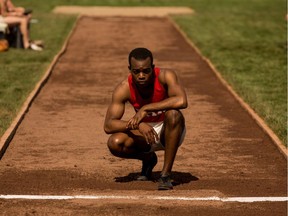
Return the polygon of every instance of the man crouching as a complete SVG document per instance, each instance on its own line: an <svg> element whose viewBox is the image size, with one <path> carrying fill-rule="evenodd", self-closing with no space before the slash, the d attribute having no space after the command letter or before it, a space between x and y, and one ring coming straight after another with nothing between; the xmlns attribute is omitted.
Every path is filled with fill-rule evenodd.
<svg viewBox="0 0 288 216"><path fill-rule="evenodd" d="M147 48L136 48L130 52L128 60L129 64L128 68L130 72L124 80L117 85L112 95L112 100L107 111L104 125L104 129L107 134L113 134L109 137L107 145L112 154L118 157L130 159L137 159L142 160L142 170L140 175L137 180L142 181L149 180L153 169L157 163L157 156L154 151L164 150L164 164L159 181L158 190L165 190L173 189L171 174L173 164L178 148L183 141L185 134L185 120L183 115L180 110L187 108L187 97L184 88L180 85L178 76L174 71L155 67L153 63L153 55ZM132 118L127 121L122 119L125 109L125 104L128 100L134 108L136 113Z"/></svg>

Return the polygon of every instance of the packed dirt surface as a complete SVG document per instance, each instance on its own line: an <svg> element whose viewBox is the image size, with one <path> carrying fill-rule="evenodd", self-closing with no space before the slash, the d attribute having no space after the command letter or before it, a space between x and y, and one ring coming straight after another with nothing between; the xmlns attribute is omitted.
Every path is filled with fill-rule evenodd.
<svg viewBox="0 0 288 216"><path fill-rule="evenodd" d="M286 215L288 202L264 202L246 203L238 202L170 200L162 197L287 197L287 173L286 160L271 140L239 104L227 89L222 85L209 66L179 32L168 18L82 17L78 22L74 32L69 40L67 49L56 64L48 81L37 96L21 124L0 163L0 195L111 195L106 199L36 200L26 199L0 200L1 214L6 215L167 215ZM174 191L157 191L157 182L163 163L163 152L157 152L159 161L154 170L152 181L142 182L134 181L141 169L141 161L120 159L111 155L106 146L107 136L103 130L104 117L114 88L128 73L128 54L134 47L147 47L153 52L156 66L162 68L172 68L179 73L188 95L189 107L183 111L186 119L187 133L183 144L179 149L173 169ZM115 199L110 196L137 196L139 199ZM131 107L127 104L126 119L133 114ZM161 196L161 199L152 199L151 196Z"/></svg>
<svg viewBox="0 0 288 216"><path fill-rule="evenodd" d="M90 7L80 6L56 6L53 11L54 13L69 14L77 14L95 16L105 16L103 17L110 16L119 16L130 17L128 16L137 17L161 17L171 15L190 14L194 13L192 9L188 7L132 7L113 7L97 6L93 7L89 6Z"/></svg>

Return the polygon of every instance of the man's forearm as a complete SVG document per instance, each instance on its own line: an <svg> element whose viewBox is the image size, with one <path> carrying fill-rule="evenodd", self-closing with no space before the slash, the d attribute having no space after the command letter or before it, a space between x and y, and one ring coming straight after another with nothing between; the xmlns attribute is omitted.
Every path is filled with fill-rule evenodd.
<svg viewBox="0 0 288 216"><path fill-rule="evenodd" d="M154 103L148 104L142 107L143 109L143 111L149 112L153 112L161 110L178 109L185 109L187 106L187 101L185 98L179 97L171 97L162 101Z"/></svg>
<svg viewBox="0 0 288 216"><path fill-rule="evenodd" d="M109 120L111 121L106 124L104 129L107 134L110 134L120 132L125 132L129 130L127 127L127 121L121 120Z"/></svg>

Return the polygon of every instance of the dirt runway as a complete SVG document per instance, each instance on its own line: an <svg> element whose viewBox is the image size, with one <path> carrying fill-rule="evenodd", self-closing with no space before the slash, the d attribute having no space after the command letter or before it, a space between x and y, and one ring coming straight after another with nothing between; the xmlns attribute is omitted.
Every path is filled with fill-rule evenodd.
<svg viewBox="0 0 288 216"><path fill-rule="evenodd" d="M227 89L222 85L209 66L190 45L167 18L81 17L68 43L67 50L56 64L48 81L37 96L21 124L0 163L0 195L104 195L109 198L56 200L10 199L0 199L0 215L172 215L287 215L287 202L237 202L205 201L204 197L287 197L287 171L286 160L271 140L239 104ZM106 147L107 136L103 130L104 117L114 86L128 74L128 63L127 56L131 49L142 46L149 48L154 54L156 67L172 68L180 74L188 95L189 108L184 111L187 128L186 138L178 152L173 169L175 184L174 191L157 191L157 179L163 166L163 152L157 152L159 160L153 172L154 181L138 182L134 180L141 170L141 161L125 160L113 157ZM167 197L199 197L204 199L198 200L163 199ZM126 119L134 112L128 104Z"/></svg>

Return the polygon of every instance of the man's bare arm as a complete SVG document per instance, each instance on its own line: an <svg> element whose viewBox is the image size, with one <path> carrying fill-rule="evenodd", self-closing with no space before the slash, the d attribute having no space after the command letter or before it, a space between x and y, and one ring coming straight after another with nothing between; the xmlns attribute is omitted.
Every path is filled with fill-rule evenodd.
<svg viewBox="0 0 288 216"><path fill-rule="evenodd" d="M137 128L137 127L145 116L150 112L154 112L162 110L177 109L184 109L188 107L187 96L185 90L182 85L181 85L177 76L175 72L170 70L166 70L165 72L163 71L159 78L163 85L167 86L168 94L168 98L162 101L149 104L143 106L128 122L128 126L133 128Z"/></svg>
<svg viewBox="0 0 288 216"><path fill-rule="evenodd" d="M188 104L187 100L187 96L184 88L181 84L179 79L177 75L174 71L169 70L165 70L165 72L160 75L159 78L160 82L167 87L168 94L168 98L162 101L155 103L148 104L144 106L143 105L143 110L147 112L159 111L160 110L179 109L183 109L187 108Z"/></svg>
<svg viewBox="0 0 288 216"><path fill-rule="evenodd" d="M124 81L116 87L114 91L112 96L112 100L108 108L104 124L104 131L108 134L119 132L123 132L127 131L126 124L127 126L127 121L121 120L125 110L125 104L128 99L129 91L129 87L125 81Z"/></svg>
<svg viewBox="0 0 288 216"><path fill-rule="evenodd" d="M0 13L3 17L6 16L7 13L5 9L6 9L6 5L4 4L4 0L0 0Z"/></svg>

